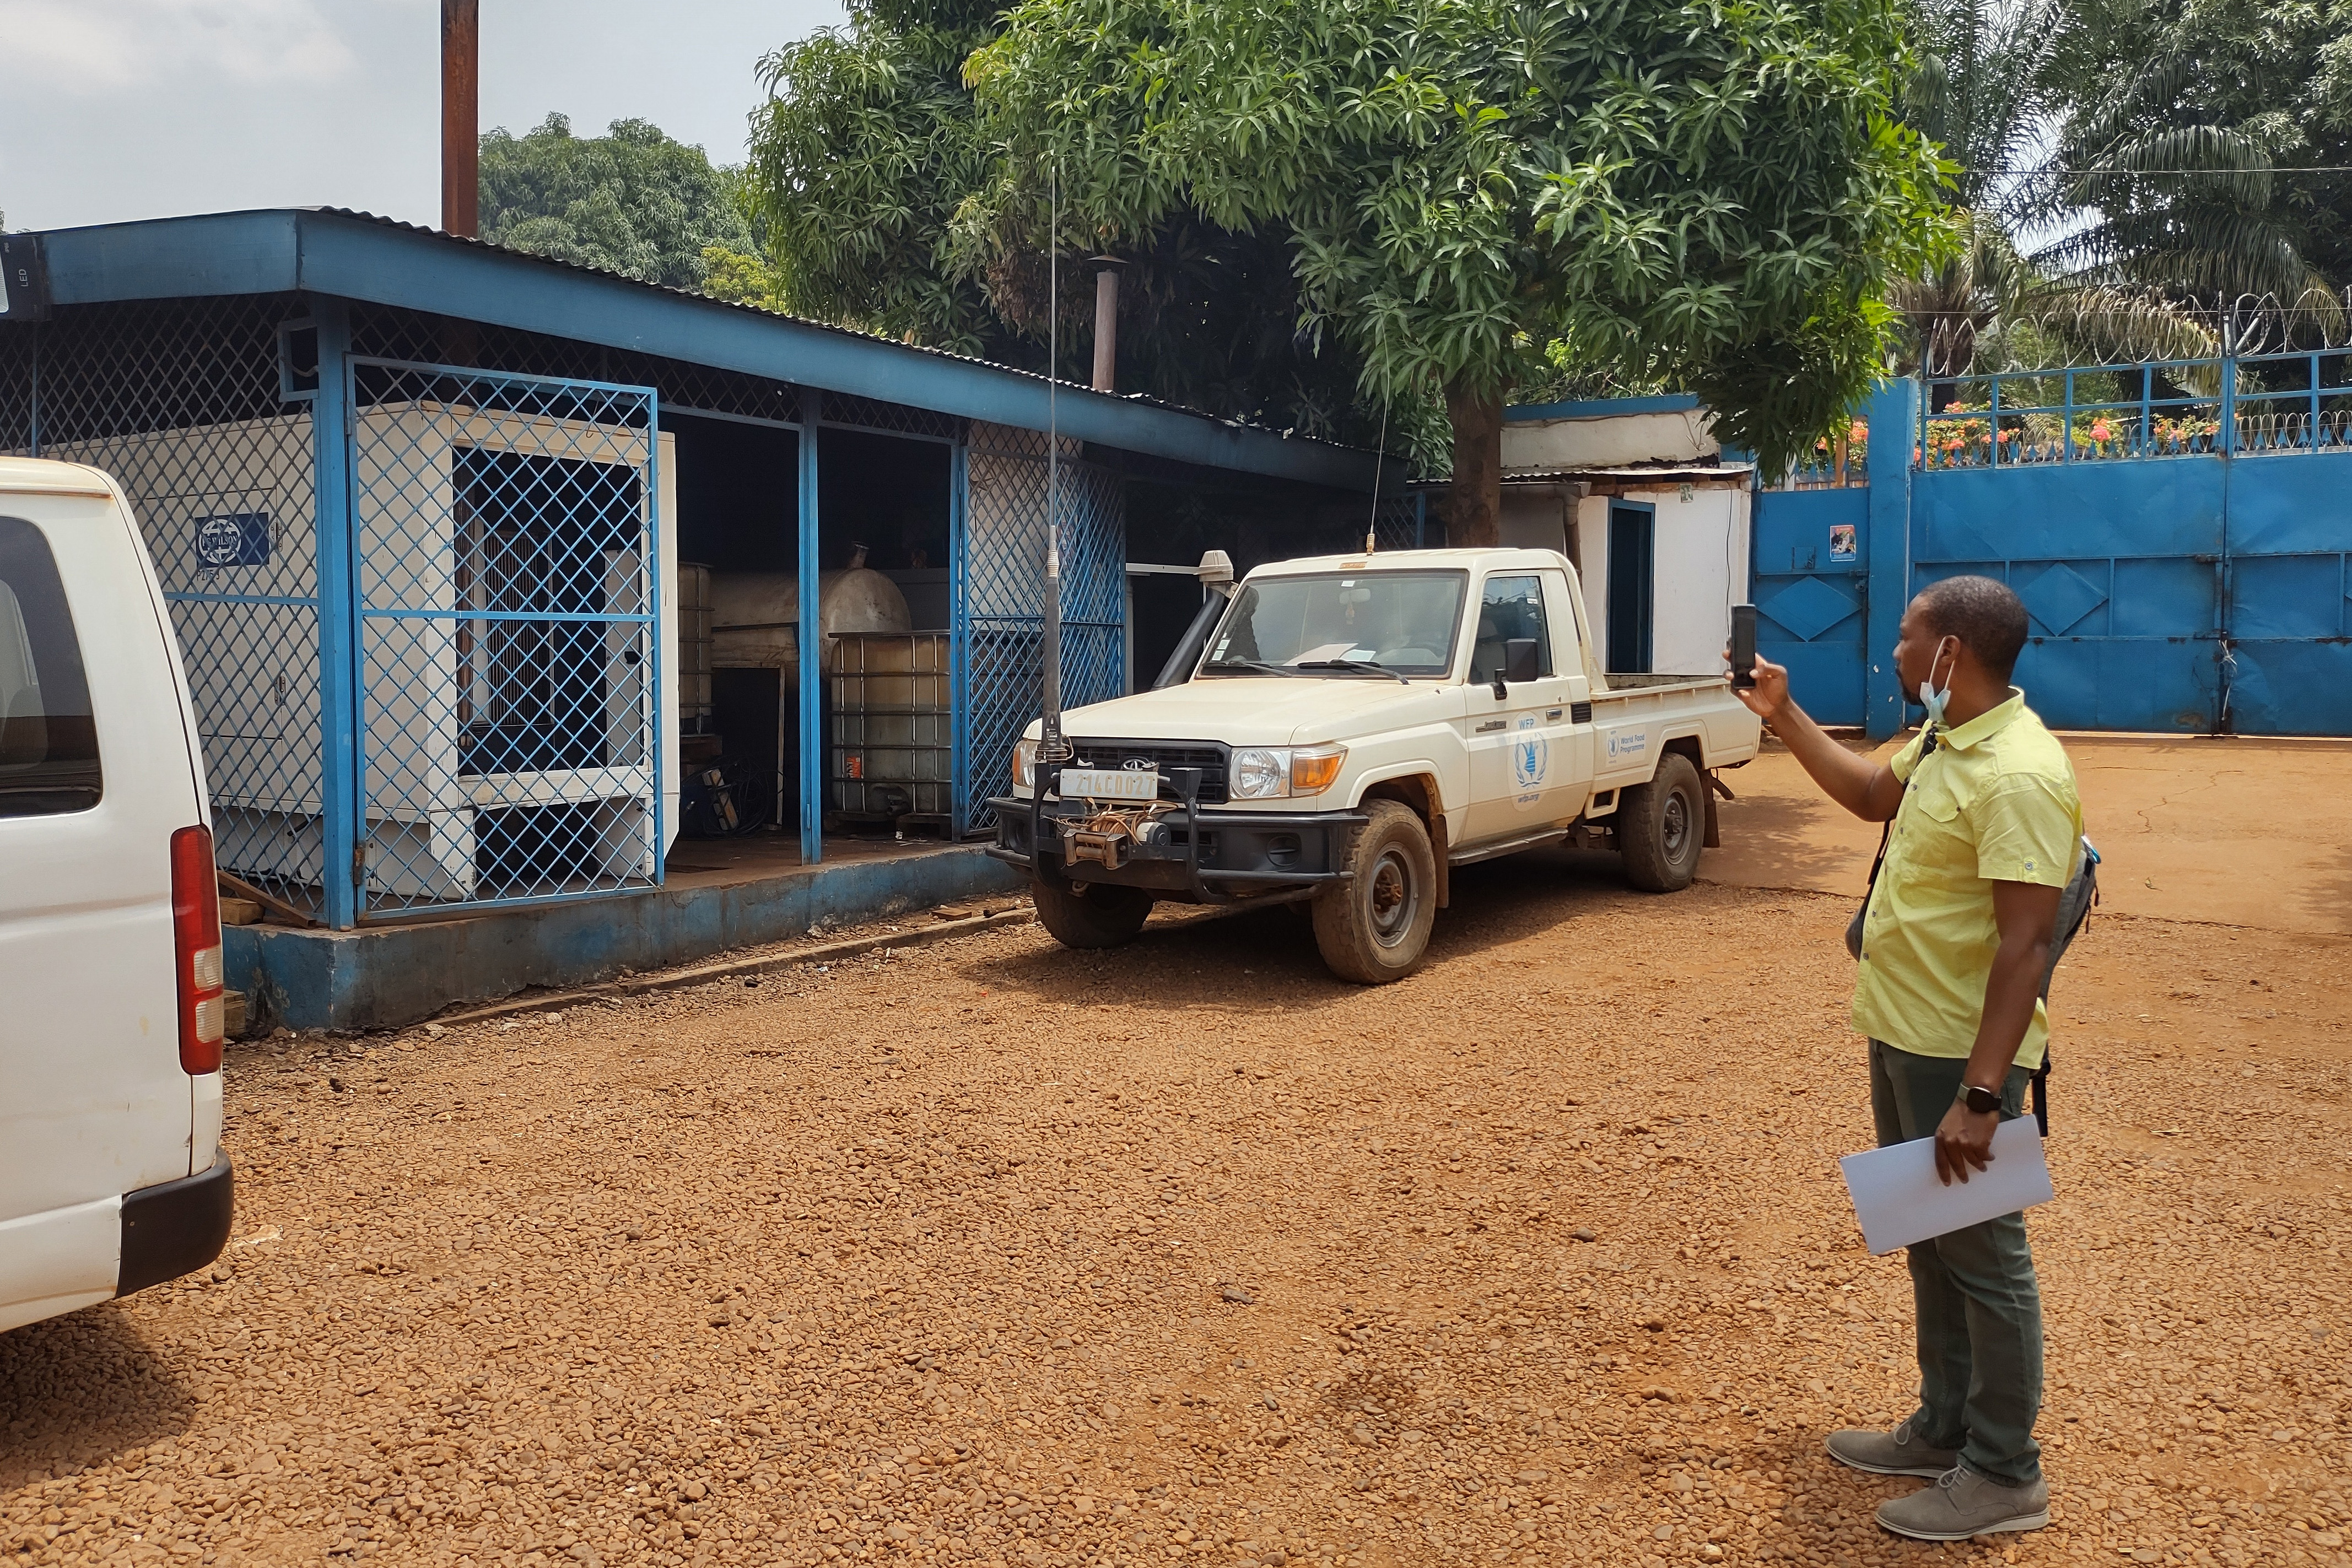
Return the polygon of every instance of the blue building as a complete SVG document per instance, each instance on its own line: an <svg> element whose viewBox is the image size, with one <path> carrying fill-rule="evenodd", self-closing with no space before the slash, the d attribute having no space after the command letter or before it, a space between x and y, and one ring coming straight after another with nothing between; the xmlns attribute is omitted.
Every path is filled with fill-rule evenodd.
<svg viewBox="0 0 2352 1568"><path fill-rule="evenodd" d="M137 510L184 652L213 796L220 865L278 909L274 923L231 934L232 960L264 1019L362 1027L404 1022L457 1000L654 967L984 887L999 870L965 844L1038 702L1049 488L1061 531L1066 699L1075 706L1132 689L1199 600L1182 570L1214 547L1247 564L1361 538L1375 455L634 281L354 213L307 209L213 214L10 237L12 268L34 267L0 310L0 450L86 462L115 475ZM717 838L680 842L681 816Z"/></svg>

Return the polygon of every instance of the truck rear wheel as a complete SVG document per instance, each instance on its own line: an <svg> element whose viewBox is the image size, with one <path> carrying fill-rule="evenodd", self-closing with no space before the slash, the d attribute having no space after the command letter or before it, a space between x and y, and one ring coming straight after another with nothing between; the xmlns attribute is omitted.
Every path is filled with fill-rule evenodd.
<svg viewBox="0 0 2352 1568"><path fill-rule="evenodd" d="M1358 833L1349 862L1353 880L1323 887L1312 903L1313 924L1318 948L1328 967L1342 978L1370 985L1396 980L1413 973L1423 961L1436 911L1436 867L1430 838L1419 817L1399 801L1373 800L1365 807L1370 821Z"/></svg>
<svg viewBox="0 0 2352 1568"><path fill-rule="evenodd" d="M1154 900L1145 889L1108 883L1088 883L1082 892L1064 878L1041 875L1033 878L1032 892L1041 925L1063 946L1079 949L1098 949L1118 946L1132 939L1145 925Z"/></svg>
<svg viewBox="0 0 2352 1568"><path fill-rule="evenodd" d="M1653 892L1673 892L1686 888L1694 878L1705 834L1706 789L1696 767L1682 753L1669 752L1662 759L1653 781L1624 789L1615 824L1626 878L1634 888Z"/></svg>

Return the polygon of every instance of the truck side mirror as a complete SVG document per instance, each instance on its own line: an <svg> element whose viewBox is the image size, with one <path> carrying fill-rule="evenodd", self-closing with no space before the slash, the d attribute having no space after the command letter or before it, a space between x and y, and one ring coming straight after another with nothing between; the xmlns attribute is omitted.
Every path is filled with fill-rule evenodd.
<svg viewBox="0 0 2352 1568"><path fill-rule="evenodd" d="M1533 638L1512 638L1505 642L1504 680L1513 685L1538 679L1540 673L1539 642Z"/></svg>

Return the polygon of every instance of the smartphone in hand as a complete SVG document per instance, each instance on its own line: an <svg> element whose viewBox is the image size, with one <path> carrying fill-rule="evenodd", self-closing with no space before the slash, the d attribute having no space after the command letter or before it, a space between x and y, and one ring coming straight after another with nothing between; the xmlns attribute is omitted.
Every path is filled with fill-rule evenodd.
<svg viewBox="0 0 2352 1568"><path fill-rule="evenodd" d="M1755 683L1757 611L1755 605L1743 603L1732 605L1731 639L1729 659L1732 685L1735 688L1753 689Z"/></svg>

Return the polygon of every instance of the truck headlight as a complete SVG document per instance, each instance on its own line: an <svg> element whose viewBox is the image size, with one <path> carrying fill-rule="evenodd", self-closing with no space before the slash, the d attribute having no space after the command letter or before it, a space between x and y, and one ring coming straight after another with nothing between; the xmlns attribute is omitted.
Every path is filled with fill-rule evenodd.
<svg viewBox="0 0 2352 1568"><path fill-rule="evenodd" d="M1291 758L1287 747L1250 747L1237 749L1233 753L1228 786L1229 798L1239 800L1283 799L1290 793Z"/></svg>
<svg viewBox="0 0 2352 1568"><path fill-rule="evenodd" d="M1034 787L1035 762L1039 742L1024 738L1018 741L1013 750L1011 761L1012 780L1014 788L1025 790Z"/></svg>
<svg viewBox="0 0 2352 1568"><path fill-rule="evenodd" d="M1290 785L1292 794L1304 796L1320 793L1336 782L1348 748L1340 744L1316 747L1294 748L1291 753Z"/></svg>

